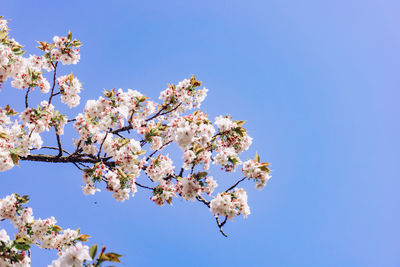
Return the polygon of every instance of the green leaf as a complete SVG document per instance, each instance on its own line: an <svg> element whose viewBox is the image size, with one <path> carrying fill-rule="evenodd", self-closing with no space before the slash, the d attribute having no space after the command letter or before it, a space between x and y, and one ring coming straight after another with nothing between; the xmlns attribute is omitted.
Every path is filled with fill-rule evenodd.
<svg viewBox="0 0 400 267"><path fill-rule="evenodd" d="M261 163L260 167L259 168L261 171L266 172L270 172L270 171L269 167L268 169L269 163Z"/></svg>
<svg viewBox="0 0 400 267"><path fill-rule="evenodd" d="M142 155L146 153L146 151L144 150L142 150L138 152L137 151L136 155Z"/></svg>
<svg viewBox="0 0 400 267"><path fill-rule="evenodd" d="M10 155L15 166L16 164L18 167L19 158L18 154L18 150L16 149L11 149L10 151Z"/></svg>
<svg viewBox="0 0 400 267"><path fill-rule="evenodd" d="M70 42L72 39L72 34L69 30L67 37Z"/></svg>
<svg viewBox="0 0 400 267"><path fill-rule="evenodd" d="M97 251L97 246L96 244L92 246L91 247L89 250L89 254L92 259L94 259L96 255Z"/></svg>
<svg viewBox="0 0 400 267"><path fill-rule="evenodd" d="M20 204L25 204L29 202L29 196L27 195L23 195L22 197L18 197L18 200Z"/></svg>
<svg viewBox="0 0 400 267"><path fill-rule="evenodd" d="M15 51L14 54L18 56L23 56L21 55L25 54L26 51L22 50L17 50L19 51Z"/></svg>
<svg viewBox="0 0 400 267"><path fill-rule="evenodd" d="M201 172L197 173L198 180L199 179L200 179L207 176L208 174L208 172Z"/></svg>
<svg viewBox="0 0 400 267"><path fill-rule="evenodd" d="M52 231L57 232L57 233L62 231L62 228L60 226L56 225L54 225L53 227L52 225L52 229L51 227Z"/></svg>
<svg viewBox="0 0 400 267"><path fill-rule="evenodd" d="M6 133L2 132L0 132L0 138L5 139L9 138L8 137L8 135Z"/></svg>
<svg viewBox="0 0 400 267"><path fill-rule="evenodd" d="M236 124L240 127L247 121L235 121Z"/></svg>
<svg viewBox="0 0 400 267"><path fill-rule="evenodd" d="M32 244L32 241L27 237L21 237L13 241L13 246L17 249L23 251L30 249L30 244Z"/></svg>
<svg viewBox="0 0 400 267"><path fill-rule="evenodd" d="M79 241L83 241L84 242L88 241L88 240L91 236L84 234L82 234L78 236L77 240Z"/></svg>
<svg viewBox="0 0 400 267"><path fill-rule="evenodd" d="M260 161L260 155L259 157L258 153L256 153L254 158L254 162L255 161L259 163Z"/></svg>
<svg viewBox="0 0 400 267"><path fill-rule="evenodd" d="M118 259L121 257L122 257L122 255L115 253L114 253L110 252L112 253L107 253L104 255L110 259L107 261L120 263L122 262Z"/></svg>

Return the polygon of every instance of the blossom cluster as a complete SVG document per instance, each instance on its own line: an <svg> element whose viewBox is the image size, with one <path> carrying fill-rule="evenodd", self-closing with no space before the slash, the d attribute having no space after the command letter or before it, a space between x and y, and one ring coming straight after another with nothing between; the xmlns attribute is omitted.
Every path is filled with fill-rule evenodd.
<svg viewBox="0 0 400 267"><path fill-rule="evenodd" d="M82 88L81 85L80 81L71 73L70 75L66 75L62 76L57 79L57 82L60 88L61 97L61 101L69 106L70 108L75 107L80 104L80 99L79 92L80 94Z"/></svg>
<svg viewBox="0 0 400 267"><path fill-rule="evenodd" d="M113 197L118 201L122 202L130 198L129 192L133 195L137 192L137 188L135 183L136 179L132 174L126 173L119 168L114 171L109 169L103 164L94 164L96 165L92 168L85 169L83 173L83 180L85 184L82 188L83 193L87 195L90 194L95 194L96 191L101 191L94 184L104 180L107 185L106 190L113 192Z"/></svg>
<svg viewBox="0 0 400 267"><path fill-rule="evenodd" d="M7 233L4 229L0 229L0 266L9 267L27 267L31 266L31 259L27 255L25 252L20 250L15 247L15 243L12 241Z"/></svg>
<svg viewBox="0 0 400 267"><path fill-rule="evenodd" d="M246 191L242 188L236 188L231 192L224 192L217 195L210 203L210 211L216 216L223 216L233 220L233 218L241 214L246 218L250 213L250 209L247 203L247 195Z"/></svg>
<svg viewBox="0 0 400 267"><path fill-rule="evenodd" d="M95 155L98 151L97 145L103 144L104 149L120 147L112 137L110 130L119 127L123 127L127 121L133 127L138 128L145 122L145 118L155 111L155 103L151 101L146 101L147 98L135 90L130 89L125 93L120 88L116 94L114 89L105 93L106 98L101 97L97 100L90 100L86 103L83 114L79 113L75 119L74 127L78 132L80 138L74 141L75 145L82 148L85 153ZM135 142L131 145L137 147ZM121 154L122 151L113 154ZM141 151L140 148L135 150Z"/></svg>
<svg viewBox="0 0 400 267"><path fill-rule="evenodd" d="M92 260L92 259L89 254L89 248L88 246L82 245L83 244L79 242L74 246L72 246L63 251L63 252L58 259L53 261L51 265L48 266L51 267L55 267L74 266L83 266L83 263L88 260Z"/></svg>
<svg viewBox="0 0 400 267"><path fill-rule="evenodd" d="M0 83L4 83L9 78L13 79L11 83L12 87L20 89L26 88L33 90L36 86L44 93L48 93L51 85L43 75L44 72L48 72L55 69L56 62L60 61L63 65L76 64L80 58L79 48L81 44L79 40L72 40L72 34L70 33L65 37L54 36L53 43L43 42L39 42L40 46L38 48L44 52L42 56L32 55L28 57L23 57L24 52L22 49L22 45L13 39L8 37L9 31L7 24L8 21L0 18Z"/></svg>
<svg viewBox="0 0 400 267"><path fill-rule="evenodd" d="M168 88L161 92L159 98L164 101L164 107L173 104L180 103L180 105L177 109L177 112L182 113L188 110L195 108L199 108L202 102L205 98L207 94L208 90L207 88L199 89L196 90L197 87L201 86L201 82L197 81L192 75L192 78L183 80L176 85L169 85Z"/></svg>
<svg viewBox="0 0 400 267"><path fill-rule="evenodd" d="M170 179L169 180L165 180L160 182L160 185L156 186L153 190L153 196L149 198L159 206L163 206L166 201L169 204L173 203L172 202L172 197L176 197L176 193L175 195L176 190L175 185L172 183Z"/></svg>
<svg viewBox="0 0 400 267"><path fill-rule="evenodd" d="M79 40L72 40L72 35L70 31L66 37L62 36L63 37L55 36L53 38L53 44L49 44L44 42L39 42L41 45L40 49L46 52L48 57L53 61L60 61L64 65L77 64L80 59L80 53L79 48L81 44Z"/></svg>
<svg viewBox="0 0 400 267"><path fill-rule="evenodd" d="M49 91L50 85L48 81L42 75L42 69L49 70L50 68L48 61L44 57L31 55L30 57L26 58L21 56L26 52L22 50L22 45L12 38L8 38L9 30L7 25L8 21L1 18L0 16L0 84L4 82L9 78L14 79L11 83L12 86L19 89L39 87L43 93L47 93Z"/></svg>
<svg viewBox="0 0 400 267"><path fill-rule="evenodd" d="M4 108L0 108L0 171L4 171L12 168L16 164L18 164L18 156L25 156L29 155L32 149L38 149L42 147L43 142L40 136L37 131L29 131L24 130L24 125L18 124L18 121L11 122L11 117L16 115L17 113L12 109L8 105ZM22 113L20 118L22 121Z"/></svg>
<svg viewBox="0 0 400 267"><path fill-rule="evenodd" d="M208 176L207 178L203 179L201 179L202 177L198 175L192 175L194 176L186 177L182 178L181 180L177 182L177 191L180 196L185 200L194 200L196 196L198 196L205 193L209 195L213 193L215 189L218 185L216 181L214 180L212 176Z"/></svg>
<svg viewBox="0 0 400 267"><path fill-rule="evenodd" d="M20 114L20 118L23 124L23 126L27 127L30 133L32 132L40 134L45 131L49 131L53 126L59 136L64 134L64 127L67 122L67 117L59 112L60 111L55 110L54 106L46 101L42 101L38 107L34 109L32 108L28 108Z"/></svg>
<svg viewBox="0 0 400 267"><path fill-rule="evenodd" d="M270 172L270 170L268 166L270 164L266 163L260 163L259 161L259 157L260 156L256 155L255 160L249 160L243 163L242 173L243 173L245 177L252 178L256 181L256 188L258 189L262 189L266 185L268 181L271 177Z"/></svg>
<svg viewBox="0 0 400 267"><path fill-rule="evenodd" d="M53 217L42 219L34 219L32 208L22 206L30 200L27 196L20 196L17 194L12 194L0 200L0 220L9 220L18 231L15 236L15 240L11 241L4 229L0 231L0 241L3 241L2 245L5 248L0 248L0 264L2 260L5 266L30 266L30 259L25 252L33 244L45 249L58 249L60 257L59 262L67 262L67 259L71 260L76 258L71 251L82 250L82 245L77 241L87 241L87 235L80 235L78 230L67 229L63 230L56 224L57 220ZM16 255L15 257L1 257L1 253L5 253L7 247L8 253L12 253ZM73 266L73 265L53 265L56 266ZM83 260L80 264L76 264L75 266L82 266ZM86 257L85 259L91 259Z"/></svg>
<svg viewBox="0 0 400 267"><path fill-rule="evenodd" d="M168 155L164 156L159 155L156 159L152 160L150 164L146 169L146 173L152 180L156 182L160 182L164 179L168 178L168 176L173 174L174 173L174 169L173 162L169 157Z"/></svg>

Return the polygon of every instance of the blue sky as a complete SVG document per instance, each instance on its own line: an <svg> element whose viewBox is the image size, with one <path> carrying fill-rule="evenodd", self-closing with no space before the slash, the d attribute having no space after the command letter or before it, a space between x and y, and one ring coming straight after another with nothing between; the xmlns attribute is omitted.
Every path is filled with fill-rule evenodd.
<svg viewBox="0 0 400 267"><path fill-rule="evenodd" d="M123 266L399 266L400 183L398 171L400 122L398 118L400 93L400 32L398 15L400 7L398 1L341 0L333 1L306 0L302 1L159 1L92 1L5 1L1 6L1 14L10 19L11 35L31 53L37 53L35 41L51 41L53 35L65 35L69 29L83 42L81 63L64 69L65 74L71 71L82 81L84 90L81 95L84 100L97 98L105 88L134 88L155 99L168 83L175 83L194 74L210 89L202 108L213 118L220 114L231 114L234 119L246 120L246 126L255 143L242 158L252 157L257 150L264 161L272 162L273 178L263 191L253 190L253 184L246 184L252 214L246 219L239 218L225 227L229 239L220 235L210 212L199 203L177 200L172 207L158 207L148 199L148 192L141 191L132 199L122 204L116 202L106 190L88 198L81 193L81 173L71 165L35 164L24 162L17 168L0 174L2 196L15 192L29 194L36 217L56 216L61 227L79 228L92 237L92 243L105 243L110 250L124 254ZM0 106L11 104L19 109L23 107L24 92L5 86L0 93ZM54 252L34 250L31 266L46 266L55 256ZM236 177L216 172L214 176L227 185L234 182ZM72 118L82 109L82 105L72 110L60 106ZM39 101L40 93L34 91L32 102ZM68 143L73 135L67 134L64 142ZM3 222L0 227L10 227Z"/></svg>

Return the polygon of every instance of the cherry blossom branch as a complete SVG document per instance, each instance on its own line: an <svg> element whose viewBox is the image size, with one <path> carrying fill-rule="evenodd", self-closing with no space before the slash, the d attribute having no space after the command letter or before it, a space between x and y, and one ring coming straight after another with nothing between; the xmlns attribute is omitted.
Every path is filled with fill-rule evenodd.
<svg viewBox="0 0 400 267"><path fill-rule="evenodd" d="M163 106L156 114L149 118L144 121L147 121L145 122L150 121L158 117L159 116L165 115L170 113L174 111L181 106L182 102L177 105L177 106L170 110L163 113L162 112L165 108L167 106Z"/></svg>
<svg viewBox="0 0 400 267"><path fill-rule="evenodd" d="M68 119L51 104L53 97L62 94L62 102L70 107L76 107L80 101L81 82L71 74L57 77L57 69L58 63L65 65L76 64L79 60L79 40L73 40L70 32L67 37L54 37L54 43L40 42L40 49L45 52L43 61L34 56L27 59L27 66L18 66L18 76L11 75L13 87L28 88L25 97L26 110L20 114L21 127L14 127L9 117L18 114L8 106L4 109L0 108L0 171L7 170L18 164L18 160L57 163L71 163L82 172L85 185L81 188L84 194L95 194L99 189L95 185L105 182L108 191L112 191L115 199L122 202L137 193L137 186L151 191L152 195L151 200L161 207L166 203L171 204L174 197L180 197L187 201L195 199L205 205L214 216L221 235L227 236L223 230L228 218L233 220L237 216L242 215L246 218L250 213L245 189L236 187L247 178L253 178L257 189L265 186L270 177L268 163L261 163L258 154L254 159L243 162L242 172L245 177L240 179L228 189L212 196L218 184L209 173L210 164L220 165L225 172L233 172L242 162L238 155L249 148L253 140L241 126L246 122L232 120L230 116L219 116L215 118L216 129L206 113L198 109L207 94L207 88L200 89L201 83L193 76L167 88L159 94L163 102L159 105L135 90L105 90L104 97L87 101L83 112L78 114L75 119ZM43 103L37 109L29 108L28 100L30 91L37 87L43 92L49 92L50 84L42 75L42 68L52 73L52 85L47 104ZM75 122L73 126L80 136L72 143L77 146L72 154L62 148L61 135L67 122ZM172 158L167 155L162 155L164 148L174 141L183 152L184 163L177 176ZM40 134L53 127L56 131L57 147L41 147L43 141ZM39 154L29 154L32 149L46 148L58 151L56 156L54 152ZM152 182L149 186L136 182L143 171ZM11 62L19 62L23 57L12 49L11 54L7 56ZM10 39L6 42L2 39L0 45L10 46L14 41ZM123 136L136 133L142 137L130 139ZM198 171L200 165L204 165L204 171ZM127 122L127 126L117 129L121 125ZM148 143L151 149L143 149ZM194 109L192 114L185 113ZM0 18L0 25L5 22Z"/></svg>
<svg viewBox="0 0 400 267"><path fill-rule="evenodd" d="M163 113L162 112L165 108L163 107L154 115L151 117L145 120L147 122L152 120L158 117L159 116L168 114L174 111L181 106L182 103L179 103L177 106L169 111L167 111ZM115 130L110 133L116 134L124 131L128 131L132 129L132 126L130 125L123 127ZM146 124L143 124L142 127L146 126Z"/></svg>

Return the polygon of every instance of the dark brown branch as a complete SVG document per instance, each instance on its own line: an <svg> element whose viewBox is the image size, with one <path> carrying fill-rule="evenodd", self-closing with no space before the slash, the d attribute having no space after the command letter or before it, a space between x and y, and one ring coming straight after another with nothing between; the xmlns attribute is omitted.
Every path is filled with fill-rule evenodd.
<svg viewBox="0 0 400 267"><path fill-rule="evenodd" d="M225 233L222 228L225 223L226 223L227 219L227 217L225 217L224 221L221 223L218 217L215 217L216 221L220 231L223 236L228 237Z"/></svg>
<svg viewBox="0 0 400 267"><path fill-rule="evenodd" d="M73 162L72 162L79 170L84 171L77 163Z"/></svg>
<svg viewBox="0 0 400 267"><path fill-rule="evenodd" d="M80 145L82 141L80 140L77 145L77 147L75 151L74 151L72 155L69 156L71 156L75 155L81 152L82 152L82 148L80 148Z"/></svg>
<svg viewBox="0 0 400 267"><path fill-rule="evenodd" d="M220 231L223 236L228 237L225 233L222 228L225 224L227 221L227 217L225 217L224 221L221 223L218 217L218 216L215 217L217 224L217 225ZM200 195L199 195L195 197L197 198L196 199L204 204L209 208L210 208L210 202L205 199Z"/></svg>
<svg viewBox="0 0 400 267"><path fill-rule="evenodd" d="M127 139L127 138L118 133L114 133L121 138L126 139Z"/></svg>
<svg viewBox="0 0 400 267"><path fill-rule="evenodd" d="M146 160L147 161L156 153L160 151L166 146L172 142L172 140L164 144L157 150L156 150L147 157Z"/></svg>
<svg viewBox="0 0 400 267"><path fill-rule="evenodd" d="M165 106L163 106L156 114L149 118L145 120L146 122L151 120L159 116L165 108Z"/></svg>
<svg viewBox="0 0 400 267"><path fill-rule="evenodd" d="M132 129L132 126L130 125L128 126L126 126L116 130L112 131L113 134L116 134L120 132L127 131L128 131Z"/></svg>
<svg viewBox="0 0 400 267"><path fill-rule="evenodd" d="M99 151L97 156L100 160L100 156L103 145L107 137L109 132L106 132L105 137L104 137L100 146Z"/></svg>
<svg viewBox="0 0 400 267"><path fill-rule="evenodd" d="M158 114L160 115L160 116L168 114L174 111L180 107L182 103L183 102L180 103L174 108L170 110L163 113Z"/></svg>
<svg viewBox="0 0 400 267"><path fill-rule="evenodd" d="M196 165L194 162L192 165L190 174L192 175L195 167Z"/></svg>
<svg viewBox="0 0 400 267"><path fill-rule="evenodd" d="M28 108L29 107L28 102L28 95L30 91L31 88L29 87L28 86L27 91L25 97L25 107Z"/></svg>
<svg viewBox="0 0 400 267"><path fill-rule="evenodd" d="M57 156L60 157L62 156L63 152L62 146L59 134L57 132L56 135L58 146L59 152Z"/></svg>
<svg viewBox="0 0 400 267"><path fill-rule="evenodd" d="M48 104L51 104L52 99L54 95L54 90L56 82L56 78L57 68L58 62L54 62L56 63L54 65L52 61L51 64L53 66L54 70L53 79L53 83L51 91L48 102Z"/></svg>
<svg viewBox="0 0 400 267"><path fill-rule="evenodd" d="M94 158L96 159L84 157L80 155L72 155L65 157L60 157L52 155L34 154L25 157L21 157L20 160L35 161L39 162L58 163L74 163L72 162L79 163L96 163L101 161L107 166L111 167L115 167L115 162L108 162L104 159L100 159Z"/></svg>
<svg viewBox="0 0 400 267"><path fill-rule="evenodd" d="M135 182L136 185L140 187L152 190L154 190L154 188L146 186L143 185L137 182Z"/></svg>
<svg viewBox="0 0 400 267"><path fill-rule="evenodd" d="M224 191L227 192L233 189L240 183L246 179L246 177L245 177L241 179L236 182L236 183L226 190Z"/></svg>
<svg viewBox="0 0 400 267"><path fill-rule="evenodd" d="M196 196L196 199L201 202L205 204L206 206L210 208L210 202L205 199L200 195Z"/></svg>

